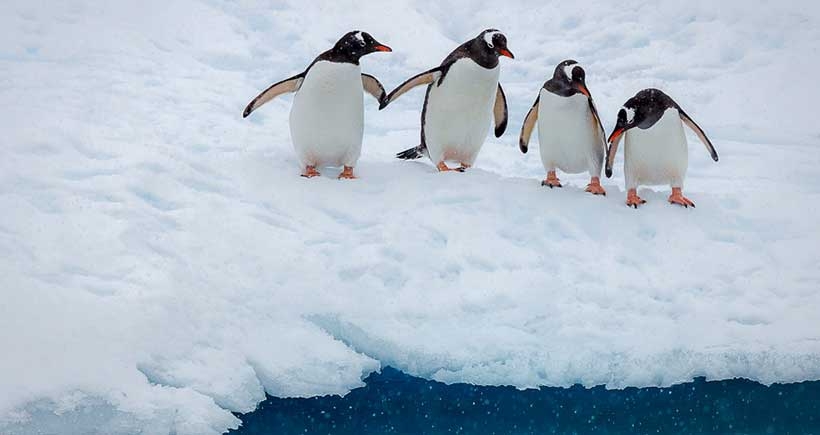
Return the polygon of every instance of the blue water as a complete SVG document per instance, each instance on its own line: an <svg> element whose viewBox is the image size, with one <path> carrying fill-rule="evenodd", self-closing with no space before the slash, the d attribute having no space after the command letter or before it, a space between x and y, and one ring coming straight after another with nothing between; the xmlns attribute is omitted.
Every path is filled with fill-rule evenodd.
<svg viewBox="0 0 820 435"><path fill-rule="evenodd" d="M651 434L664 433L687 434L820 434L820 382L765 386L748 380L706 381L702 379L668 388L628 388L624 390L607 390L601 387L545 388L521 391L508 387L480 387L466 384L448 385L413 377L391 368L384 368L380 374L373 374L366 379L366 387L354 390L345 397L331 396L306 399L282 399L270 397L254 412L239 416L244 424L235 434L354 434L358 435L405 434L579 434Z"/></svg>

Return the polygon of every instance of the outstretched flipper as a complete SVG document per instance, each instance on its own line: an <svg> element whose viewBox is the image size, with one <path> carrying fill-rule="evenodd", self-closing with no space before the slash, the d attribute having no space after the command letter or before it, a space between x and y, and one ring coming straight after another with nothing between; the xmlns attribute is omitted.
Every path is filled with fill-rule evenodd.
<svg viewBox="0 0 820 435"><path fill-rule="evenodd" d="M679 109L679 113L682 120L689 128L693 130L706 147L710 154L712 159L716 162L719 160L718 154L713 145L704 132L684 111Z"/></svg>
<svg viewBox="0 0 820 435"><path fill-rule="evenodd" d="M363 86L364 90L375 98L376 98L380 105L382 104L386 97L386 93L384 88L380 82L373 76L368 74L362 74L362 78Z"/></svg>
<svg viewBox="0 0 820 435"><path fill-rule="evenodd" d="M528 150L528 144L533 130L536 124L538 117L540 94L538 95L532 107L527 114L524 120L519 140L519 147L522 153L526 154Z"/></svg>
<svg viewBox="0 0 820 435"><path fill-rule="evenodd" d="M508 121L508 109L505 94L499 82L493 108L495 133L495 137L500 137L505 132Z"/></svg>
<svg viewBox="0 0 820 435"><path fill-rule="evenodd" d="M305 76L304 72L276 83L272 85L256 97L248 104L243 113L243 118L245 118L258 108L274 98L282 94L295 92L299 90Z"/></svg>
<svg viewBox="0 0 820 435"><path fill-rule="evenodd" d="M436 67L436 68L429 70L412 77L400 85L389 94L381 103L379 108L380 110L384 108L393 101L403 94L416 87L422 85L429 85L442 77L441 67Z"/></svg>

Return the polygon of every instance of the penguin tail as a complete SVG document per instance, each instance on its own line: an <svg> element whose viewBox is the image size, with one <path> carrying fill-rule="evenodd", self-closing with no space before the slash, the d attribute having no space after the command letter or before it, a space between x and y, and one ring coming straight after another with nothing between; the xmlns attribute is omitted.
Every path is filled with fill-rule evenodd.
<svg viewBox="0 0 820 435"><path fill-rule="evenodd" d="M409 160L413 160L421 158L427 155L427 150L426 146L422 145L418 145L418 146L408 149L396 154L397 159Z"/></svg>

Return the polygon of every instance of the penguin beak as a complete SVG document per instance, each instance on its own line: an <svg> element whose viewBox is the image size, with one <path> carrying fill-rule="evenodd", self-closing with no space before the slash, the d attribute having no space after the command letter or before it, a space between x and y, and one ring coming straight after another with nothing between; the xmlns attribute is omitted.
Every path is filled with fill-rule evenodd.
<svg viewBox="0 0 820 435"><path fill-rule="evenodd" d="M585 85L584 83L577 83L575 87L580 92L586 96L590 98L591 98L591 94L588 89Z"/></svg>
<svg viewBox="0 0 820 435"><path fill-rule="evenodd" d="M616 141L619 140L620 136L625 132L625 129L621 128L616 128L609 137L608 142L611 144Z"/></svg>
<svg viewBox="0 0 820 435"><path fill-rule="evenodd" d="M385 45L381 44L378 44L373 47L375 51L384 52L392 52L392 49L389 47Z"/></svg>
<svg viewBox="0 0 820 435"><path fill-rule="evenodd" d="M514 59L514 57L513 53L506 48L500 48L498 52L500 55L508 57L512 59Z"/></svg>

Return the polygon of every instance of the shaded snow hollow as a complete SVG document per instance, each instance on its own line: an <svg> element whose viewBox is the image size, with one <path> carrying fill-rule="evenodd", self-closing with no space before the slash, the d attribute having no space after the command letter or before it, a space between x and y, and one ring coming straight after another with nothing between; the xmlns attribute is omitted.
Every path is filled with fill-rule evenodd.
<svg viewBox="0 0 820 435"><path fill-rule="evenodd" d="M820 130L814 118L820 21L816 4L749 4L745 2L593 2L571 7L559 2L510 3L463 1L445 6L430 0L367 4L190 0L106 3L78 0L67 2L8 1L0 18L0 131L0 277L0 433L219 433L240 423L230 411L250 412L266 393L278 396L344 394L384 363L432 380L527 387L605 384L609 387L667 385L702 376L712 379L744 377L767 383L820 379L820 232L817 227L820 198ZM428 162L399 162L391 155L417 143L421 90L408 94L382 113L367 98L365 144L356 182L337 182L334 170L313 181L300 178L286 127L290 97L275 100L243 121L242 107L268 84L298 72L347 29L364 28L396 52L365 57L363 70L379 77L389 90L409 76L437 64L455 45L490 26L504 30L517 60L503 60L501 77L510 103L510 129L501 139L489 139L474 169L464 174L437 174ZM604 184L610 195L600 199L583 193L584 177L565 175L566 189L550 191L539 186L543 172L537 150L521 156L516 147L521 120L556 63L566 57L582 62L608 131L621 104L642 87L660 87L677 99L711 136L722 158L716 165L693 139L686 191L699 207L690 211L667 205L663 187L641 192L649 203L637 212L624 206L622 170Z"/></svg>

